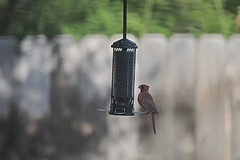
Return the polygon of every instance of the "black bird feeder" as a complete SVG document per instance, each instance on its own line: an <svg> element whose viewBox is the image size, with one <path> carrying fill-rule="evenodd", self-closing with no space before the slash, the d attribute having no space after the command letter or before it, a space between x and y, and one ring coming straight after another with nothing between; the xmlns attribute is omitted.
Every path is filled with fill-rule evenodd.
<svg viewBox="0 0 240 160"><path fill-rule="evenodd" d="M123 38L113 43L111 46L113 49L112 73L112 79L111 100L111 104L109 114L114 115L118 115L133 116L134 114L134 93L135 75L135 71L136 51L137 45L133 42L130 40L126 38L127 26L127 0L123 0Z"/></svg>

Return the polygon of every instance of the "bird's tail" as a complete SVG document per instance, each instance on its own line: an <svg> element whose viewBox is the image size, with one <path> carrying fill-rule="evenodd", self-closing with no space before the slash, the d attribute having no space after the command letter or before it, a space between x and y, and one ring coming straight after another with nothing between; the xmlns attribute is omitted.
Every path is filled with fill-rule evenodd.
<svg viewBox="0 0 240 160"><path fill-rule="evenodd" d="M154 134L156 135L155 120L154 115L154 113L152 113L152 125Z"/></svg>

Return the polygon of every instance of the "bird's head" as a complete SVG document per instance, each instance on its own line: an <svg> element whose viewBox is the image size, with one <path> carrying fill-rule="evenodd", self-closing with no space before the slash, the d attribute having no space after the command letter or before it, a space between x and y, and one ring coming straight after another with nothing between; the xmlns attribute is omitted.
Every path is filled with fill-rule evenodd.
<svg viewBox="0 0 240 160"><path fill-rule="evenodd" d="M142 91L148 91L149 90L149 86L145 84L141 84L143 85L139 85L138 88Z"/></svg>

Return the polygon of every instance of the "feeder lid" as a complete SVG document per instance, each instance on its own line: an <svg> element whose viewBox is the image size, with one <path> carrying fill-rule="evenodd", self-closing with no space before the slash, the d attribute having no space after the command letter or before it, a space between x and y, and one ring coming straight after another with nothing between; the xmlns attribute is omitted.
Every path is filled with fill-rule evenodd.
<svg viewBox="0 0 240 160"><path fill-rule="evenodd" d="M133 41L132 41L128 39L121 39L115 42L110 46L113 48L137 48L136 42L135 44Z"/></svg>

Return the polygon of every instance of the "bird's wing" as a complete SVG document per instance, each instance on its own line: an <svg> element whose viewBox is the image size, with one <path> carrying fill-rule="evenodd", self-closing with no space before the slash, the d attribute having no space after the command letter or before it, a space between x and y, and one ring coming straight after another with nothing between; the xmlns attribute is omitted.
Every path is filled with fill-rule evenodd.
<svg viewBox="0 0 240 160"><path fill-rule="evenodd" d="M142 96L142 99L144 103L148 106L150 111L157 114L158 113L157 108L153 100L152 96L148 93L144 93Z"/></svg>

